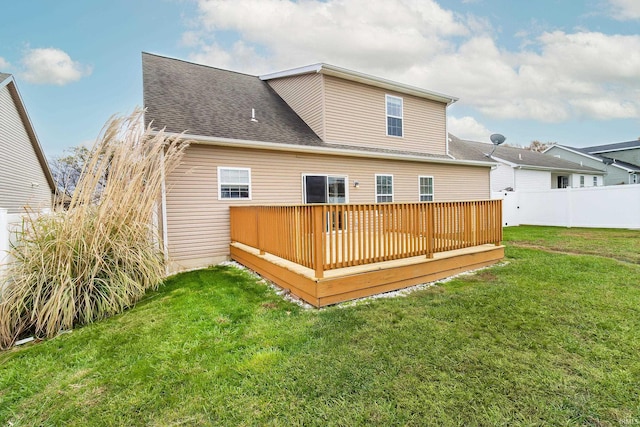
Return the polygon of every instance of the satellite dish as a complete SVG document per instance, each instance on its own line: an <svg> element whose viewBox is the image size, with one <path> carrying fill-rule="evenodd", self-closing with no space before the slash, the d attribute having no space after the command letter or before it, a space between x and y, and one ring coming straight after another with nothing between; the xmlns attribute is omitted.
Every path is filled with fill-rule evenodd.
<svg viewBox="0 0 640 427"><path fill-rule="evenodd" d="M485 154L485 156L490 158L493 154L498 146L503 143L507 139L501 134L492 134L491 136L490 134L490 139L494 146L490 154Z"/></svg>
<svg viewBox="0 0 640 427"><path fill-rule="evenodd" d="M614 160L610 158L604 157L603 156L603 160L602 160L605 165L610 165L614 163Z"/></svg>
<svg viewBox="0 0 640 427"><path fill-rule="evenodd" d="M500 145L505 142L506 138L501 134L492 134L490 137L491 142L495 145Z"/></svg>

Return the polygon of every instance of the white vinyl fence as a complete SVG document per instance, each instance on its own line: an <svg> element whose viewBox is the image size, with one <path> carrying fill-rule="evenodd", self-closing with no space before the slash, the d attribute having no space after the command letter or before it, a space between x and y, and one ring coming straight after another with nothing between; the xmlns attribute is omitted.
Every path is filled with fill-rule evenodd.
<svg viewBox="0 0 640 427"><path fill-rule="evenodd" d="M21 229L23 222L22 214L8 214L6 209L0 208L0 277L2 274L8 261L8 254L11 244L15 242L16 234L17 230Z"/></svg>
<svg viewBox="0 0 640 427"><path fill-rule="evenodd" d="M503 226L513 226L523 224L574 227L613 228L627 228L640 229L640 184L630 185L540 190L525 190L513 192L499 192L491 194L493 199L503 199Z"/></svg>

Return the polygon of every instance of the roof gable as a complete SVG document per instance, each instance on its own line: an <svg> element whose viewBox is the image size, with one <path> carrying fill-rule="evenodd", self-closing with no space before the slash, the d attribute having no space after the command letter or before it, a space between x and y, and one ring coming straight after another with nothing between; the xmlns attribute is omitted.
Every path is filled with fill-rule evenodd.
<svg viewBox="0 0 640 427"><path fill-rule="evenodd" d="M560 149L579 155L583 156L586 158L594 160L601 162L606 158L607 159L613 160L613 163L605 166L615 167L630 172L636 172L640 171L640 166L639 166L626 162L616 159L612 159L602 155L593 153L589 153L586 148L571 147L559 144L554 144L546 149L543 153L546 153L551 150L555 148Z"/></svg>
<svg viewBox="0 0 640 427"><path fill-rule="evenodd" d="M44 174L52 194L56 192L56 187L54 179L46 157L35 132L34 128L14 79L11 74L4 73L0 73L0 88L7 87L19 114L26 132L36 155L41 168Z"/></svg>
<svg viewBox="0 0 640 427"><path fill-rule="evenodd" d="M432 91L377 77L324 63L320 63L258 76L262 80L268 81L268 80L313 73L317 73L337 77L342 79L356 82L371 86L432 100L449 104L456 102L458 98Z"/></svg>

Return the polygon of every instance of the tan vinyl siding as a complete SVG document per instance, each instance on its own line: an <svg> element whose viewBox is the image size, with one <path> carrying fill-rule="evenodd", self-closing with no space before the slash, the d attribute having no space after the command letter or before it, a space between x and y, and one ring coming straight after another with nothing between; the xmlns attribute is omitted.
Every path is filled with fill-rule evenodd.
<svg viewBox="0 0 640 427"><path fill-rule="evenodd" d="M446 104L439 102L374 87L329 76L324 76L325 110L325 132L324 141L329 142L370 147L385 148L435 154L446 154ZM387 136L386 119L386 94L403 98L403 137Z"/></svg>
<svg viewBox="0 0 640 427"><path fill-rule="evenodd" d="M322 83L322 76L319 74L306 74L292 77L269 80L268 83L278 94L307 124L320 138L324 138L323 92Z"/></svg>
<svg viewBox="0 0 640 427"><path fill-rule="evenodd" d="M188 148L181 166L168 177L167 216L169 251L174 270L204 266L223 259L229 254L229 205L256 204L299 204L303 202L302 179L303 174L327 174L344 175L348 177L347 188L349 203L375 203L375 173L389 173L394 175L394 202L415 202L419 200L418 175L434 176L434 197L436 201L452 200L489 199L489 168L376 159L369 159L218 147L194 144ZM251 168L252 200L218 201L217 166ZM355 189L352 183L356 180L360 182L359 188Z"/></svg>
<svg viewBox="0 0 640 427"><path fill-rule="evenodd" d="M9 213L23 213L26 205L35 210L51 206L51 191L23 122L8 87L9 86L0 87L0 149L1 153L0 158L0 208L7 208Z"/></svg>

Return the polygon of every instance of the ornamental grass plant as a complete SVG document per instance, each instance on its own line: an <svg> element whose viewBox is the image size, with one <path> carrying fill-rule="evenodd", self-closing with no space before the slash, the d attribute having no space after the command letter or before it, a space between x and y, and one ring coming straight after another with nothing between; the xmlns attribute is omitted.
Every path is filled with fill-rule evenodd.
<svg viewBox="0 0 640 427"><path fill-rule="evenodd" d="M176 168L187 145L180 137L170 136L162 131L154 132L143 124L143 110L136 110L130 116L110 118L93 148L66 209L57 209L49 214L28 216L9 257L14 259L7 269L6 282L0 296L0 348L8 348L20 337L30 335L40 338L55 336L61 331L119 313L139 300L148 289L157 288L164 275L164 258L154 219L158 209L164 174Z"/></svg>

